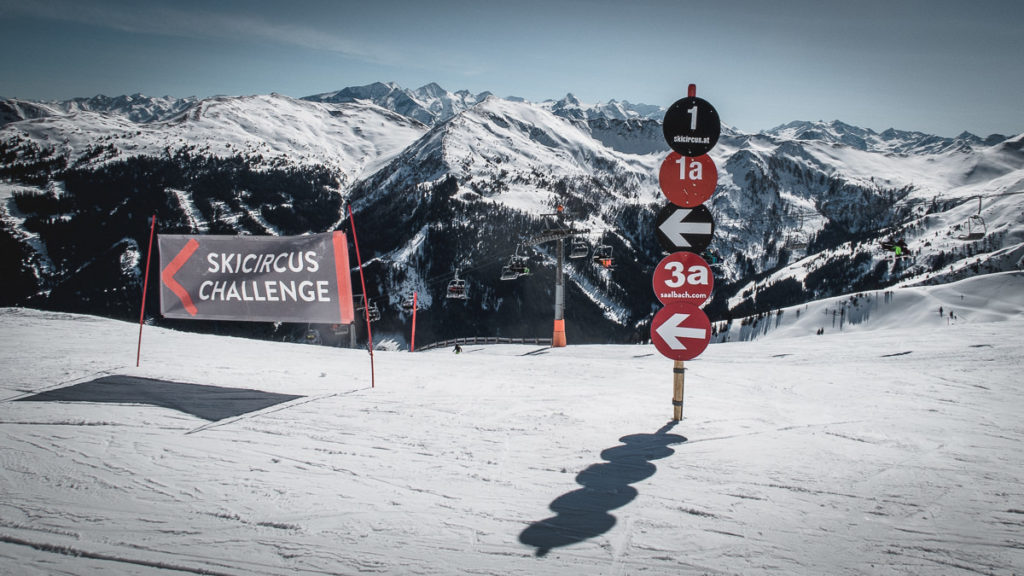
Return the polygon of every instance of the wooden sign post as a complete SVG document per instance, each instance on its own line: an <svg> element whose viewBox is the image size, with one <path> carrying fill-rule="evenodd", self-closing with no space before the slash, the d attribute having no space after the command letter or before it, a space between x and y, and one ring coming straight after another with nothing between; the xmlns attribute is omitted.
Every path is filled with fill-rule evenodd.
<svg viewBox="0 0 1024 576"><path fill-rule="evenodd" d="M673 396L673 420L677 421L681 420L683 412L683 404L685 381L685 372L684 361L674 361L673 378L674 383Z"/></svg>

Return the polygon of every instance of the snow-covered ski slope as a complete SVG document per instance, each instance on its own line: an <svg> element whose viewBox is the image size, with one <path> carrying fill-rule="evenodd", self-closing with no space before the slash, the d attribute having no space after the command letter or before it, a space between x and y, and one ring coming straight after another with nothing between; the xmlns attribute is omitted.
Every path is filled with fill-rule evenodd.
<svg viewBox="0 0 1024 576"><path fill-rule="evenodd" d="M755 340L714 344L698 359L687 363L684 420L671 427L672 364L649 346L572 346L558 350L529 346L467 346L460 356L445 350L375 353L376 387L371 389L367 352L182 333L147 326L143 334L141 367L135 368L137 325L93 317L18 309L0 309L0 573L26 575L492 574L496 575L861 574L1024 574L1024 387L1024 275L1006 272L934 288L898 288L883 294L867 320L815 335L815 324L784 326L796 310L786 310L782 325ZM143 402L160 387L142 387L122 402L31 401L26 399L112 374L301 396L263 409L212 421Z"/></svg>
<svg viewBox="0 0 1024 576"><path fill-rule="evenodd" d="M1020 271L986 275L931 287L907 287L866 292L830 298L773 311L758 318L737 319L731 322L717 322L714 342L729 342L768 338L797 338L818 335L819 330L824 333L872 331L901 328L930 332L955 324L998 322L1014 316L1021 308L1024 297L1020 292L1024 286L1024 275Z"/></svg>

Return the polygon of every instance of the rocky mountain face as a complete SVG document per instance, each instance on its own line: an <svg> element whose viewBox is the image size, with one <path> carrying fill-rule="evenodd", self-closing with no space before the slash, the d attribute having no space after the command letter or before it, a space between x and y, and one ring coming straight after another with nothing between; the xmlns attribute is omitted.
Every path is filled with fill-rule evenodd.
<svg viewBox="0 0 1024 576"><path fill-rule="evenodd" d="M550 336L558 245L549 232L572 230L565 242L566 316L569 343L642 341L657 305L649 281L662 254L654 235L654 216L666 202L658 187L657 171L668 151L660 129L664 108L620 102L588 105L571 96L538 104L489 94L451 93L434 84L413 90L380 83L297 99L276 95L188 100L100 97L60 103L0 101L0 194L2 305L28 305L130 318L137 317L151 214L162 233L300 234L349 227L345 206L351 204L367 278L367 296L382 314L373 331L400 340L407 337L412 314L403 305L414 290L418 296L417 343L458 336ZM719 185L708 205L715 217L715 296L706 308L712 319L726 321L820 298L916 283L936 283L1017 267L1024 252L1024 137L962 135L952 139L894 129L879 133L837 122L794 122L762 133L748 134L726 127L712 156L719 170ZM193 322L184 328L283 338L304 327ZM502 270L515 257L522 257L532 274L502 281ZM447 284L457 276L467 282L467 300L445 298ZM899 238L910 254L896 259L879 244ZM613 255L612 267L597 266L591 257L599 246ZM146 308L151 321L169 325L152 299ZM588 256L568 259L574 248Z"/></svg>

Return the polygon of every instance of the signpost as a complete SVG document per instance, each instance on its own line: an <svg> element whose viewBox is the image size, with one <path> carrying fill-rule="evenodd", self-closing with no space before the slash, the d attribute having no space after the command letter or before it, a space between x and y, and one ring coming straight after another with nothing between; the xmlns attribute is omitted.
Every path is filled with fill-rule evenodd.
<svg viewBox="0 0 1024 576"><path fill-rule="evenodd" d="M673 376L673 419L677 421L682 419L685 368L684 362L700 355L709 344L712 330L708 316L698 307L710 300L714 283L710 267L698 254L707 249L713 237L714 225L711 211L703 205L717 188L718 174L714 161L706 154L717 144L721 131L721 123L716 110L710 103L696 96L696 85L690 84L687 98L678 99L667 111L663 121L663 131L666 142L672 151L662 163L659 172L659 187L669 202L657 215L655 229L658 243L669 254L656 267L652 281L655 294L664 307L655 314L651 326L651 340L659 352L674 361Z"/></svg>

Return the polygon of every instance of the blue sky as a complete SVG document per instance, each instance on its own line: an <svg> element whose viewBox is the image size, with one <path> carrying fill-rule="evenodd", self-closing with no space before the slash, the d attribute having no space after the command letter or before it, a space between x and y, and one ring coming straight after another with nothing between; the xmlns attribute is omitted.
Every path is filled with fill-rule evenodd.
<svg viewBox="0 0 1024 576"><path fill-rule="evenodd" d="M434 81L449 90L485 91L542 102L572 93L585 102L620 100L665 106L685 95L687 84L697 83L699 95L715 105L723 122L744 131L757 131L795 120L837 120L880 131L891 127L953 137L965 130L979 135L1024 133L1024 5L1020 0L842 0L617 0L417 1L233 0L0 0L0 32L5 40L0 56L0 96L49 100L96 95L207 96L276 93L300 97L378 81L391 81L412 89Z"/></svg>

